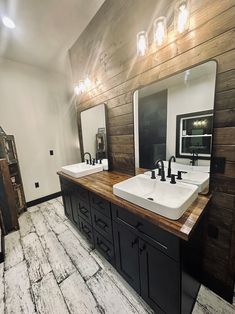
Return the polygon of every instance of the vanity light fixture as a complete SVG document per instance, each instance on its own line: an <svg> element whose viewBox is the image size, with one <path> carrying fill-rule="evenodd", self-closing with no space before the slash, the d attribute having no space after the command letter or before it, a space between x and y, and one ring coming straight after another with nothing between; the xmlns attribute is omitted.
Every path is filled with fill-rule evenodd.
<svg viewBox="0 0 235 314"><path fill-rule="evenodd" d="M139 56L143 56L145 55L147 51L148 45L147 33L144 31L142 31L137 34L137 55Z"/></svg>
<svg viewBox="0 0 235 314"><path fill-rule="evenodd" d="M185 32L189 27L190 6L190 0L178 0L175 9L175 14L174 18L175 22L175 31L181 34Z"/></svg>
<svg viewBox="0 0 235 314"><path fill-rule="evenodd" d="M78 85L75 86L74 91L76 95L79 95L85 92L85 86L84 81L80 80Z"/></svg>
<svg viewBox="0 0 235 314"><path fill-rule="evenodd" d="M86 91L90 89L92 84L91 81L88 76L87 76L85 80L84 79L84 84Z"/></svg>
<svg viewBox="0 0 235 314"><path fill-rule="evenodd" d="M154 42L159 46L163 44L166 39L167 32L166 25L166 17L162 16L158 18L154 21L154 31L153 29L154 37Z"/></svg>
<svg viewBox="0 0 235 314"><path fill-rule="evenodd" d="M14 21L8 17L6 16L2 16L1 19L4 26L10 29L14 29L16 27Z"/></svg>
<svg viewBox="0 0 235 314"><path fill-rule="evenodd" d="M79 95L80 94L80 90L79 85L77 85L74 87L74 91L76 95Z"/></svg>
<svg viewBox="0 0 235 314"><path fill-rule="evenodd" d="M88 91L91 88L92 84L91 80L88 77L84 80L80 80L78 86L77 84L74 88L74 91L76 95L79 95L83 93Z"/></svg>

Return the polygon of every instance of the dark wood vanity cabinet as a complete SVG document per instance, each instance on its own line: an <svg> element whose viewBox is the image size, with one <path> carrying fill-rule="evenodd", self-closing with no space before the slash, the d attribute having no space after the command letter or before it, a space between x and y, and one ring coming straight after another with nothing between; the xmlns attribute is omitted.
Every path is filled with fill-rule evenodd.
<svg viewBox="0 0 235 314"><path fill-rule="evenodd" d="M175 235L155 225L131 212L126 209L113 204L97 195L70 181L60 176L61 187L65 211L65 215L70 219L77 228L88 240L118 271L125 279L143 298L157 313L183 314L187 314L191 313L197 294L200 284L197 276L195 276L195 270L199 268L198 257L201 251L197 251L198 247L195 240L189 242L182 240Z"/></svg>
<svg viewBox="0 0 235 314"><path fill-rule="evenodd" d="M165 231L153 226L145 221L136 217L129 213L123 208L113 205L112 210L114 222L114 236L115 242L116 264L118 270L133 288L138 291L145 301L158 313L180 313L180 269L179 254L175 253L179 246L179 242L178 238L168 233L164 236ZM155 238L150 237L153 227L156 231Z"/></svg>

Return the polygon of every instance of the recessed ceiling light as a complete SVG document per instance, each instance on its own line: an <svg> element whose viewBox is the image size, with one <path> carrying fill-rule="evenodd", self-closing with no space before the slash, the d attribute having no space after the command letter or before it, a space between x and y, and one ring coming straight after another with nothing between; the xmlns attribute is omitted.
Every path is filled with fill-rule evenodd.
<svg viewBox="0 0 235 314"><path fill-rule="evenodd" d="M8 28L13 29L15 28L15 23L10 18L6 16L2 16L2 22L4 25L5 26Z"/></svg>

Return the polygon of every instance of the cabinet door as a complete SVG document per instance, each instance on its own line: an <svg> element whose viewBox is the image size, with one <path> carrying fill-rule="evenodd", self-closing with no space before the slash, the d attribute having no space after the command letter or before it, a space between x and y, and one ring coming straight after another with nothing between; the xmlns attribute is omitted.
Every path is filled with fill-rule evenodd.
<svg viewBox="0 0 235 314"><path fill-rule="evenodd" d="M144 240L139 240L140 260L141 291L141 295L152 308L158 313L180 313L180 265L175 261L148 243L143 241Z"/></svg>
<svg viewBox="0 0 235 314"><path fill-rule="evenodd" d="M73 223L75 224L78 229L80 229L80 222L78 212L78 205L79 201L75 193L73 192L71 195L71 201L72 217Z"/></svg>
<svg viewBox="0 0 235 314"><path fill-rule="evenodd" d="M62 196L64 207L65 214L72 222L73 220L72 213L71 196L72 191L71 184L66 180L62 178L60 178L60 182L61 186Z"/></svg>
<svg viewBox="0 0 235 314"><path fill-rule="evenodd" d="M121 224L117 223L113 223L114 231L115 250L116 258L116 265L118 270L122 275L135 290L139 292L140 290L139 266L139 256L138 241L138 237L127 227Z"/></svg>
<svg viewBox="0 0 235 314"><path fill-rule="evenodd" d="M65 215L71 220L72 220L72 213L71 204L70 195L66 192L67 193L63 193L62 195L64 206Z"/></svg>

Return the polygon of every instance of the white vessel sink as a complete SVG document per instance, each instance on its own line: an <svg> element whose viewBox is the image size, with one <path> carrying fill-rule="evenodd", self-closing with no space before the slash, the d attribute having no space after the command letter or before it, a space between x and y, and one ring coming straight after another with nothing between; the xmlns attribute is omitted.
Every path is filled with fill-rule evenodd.
<svg viewBox="0 0 235 314"><path fill-rule="evenodd" d="M136 176L114 185L113 190L114 194L130 202L156 213L161 215L170 219L176 220L180 218L198 196L198 187L195 185L188 184L180 182L176 184L171 184L167 181L163 182L160 181L160 178L155 179L151 179L148 175L142 174Z"/></svg>
<svg viewBox="0 0 235 314"><path fill-rule="evenodd" d="M198 186L198 193L200 193L207 189L209 185L209 174L204 172L198 172L196 171L192 172L188 171L187 173L182 173L182 180L176 180L177 183L180 182L186 183L193 184ZM176 175L178 170L185 171L187 170L181 168L174 169L172 166L171 169L171 173ZM151 171L148 171L144 173L150 177L151 175ZM155 172L157 178L158 170L159 169L155 169ZM165 172L167 176L167 168L165 168ZM168 182L169 180L170 182L170 178L166 178Z"/></svg>
<svg viewBox="0 0 235 314"><path fill-rule="evenodd" d="M85 163L81 163L65 166L61 167L61 171L75 178L77 178L85 176L102 171L103 171L103 165L101 164L90 165Z"/></svg>
<svg viewBox="0 0 235 314"><path fill-rule="evenodd" d="M175 162L171 162L171 169L176 171L181 170L181 171L194 172L198 172L209 173L210 171L210 167L208 166L197 166L187 165ZM164 167L168 168L168 161L164 161ZM172 173L174 173L173 171Z"/></svg>
<svg viewBox="0 0 235 314"><path fill-rule="evenodd" d="M182 179L181 181L183 182L197 185L199 189L199 193L204 191L209 185L209 175L208 173L198 172L188 172L184 174L182 174Z"/></svg>

